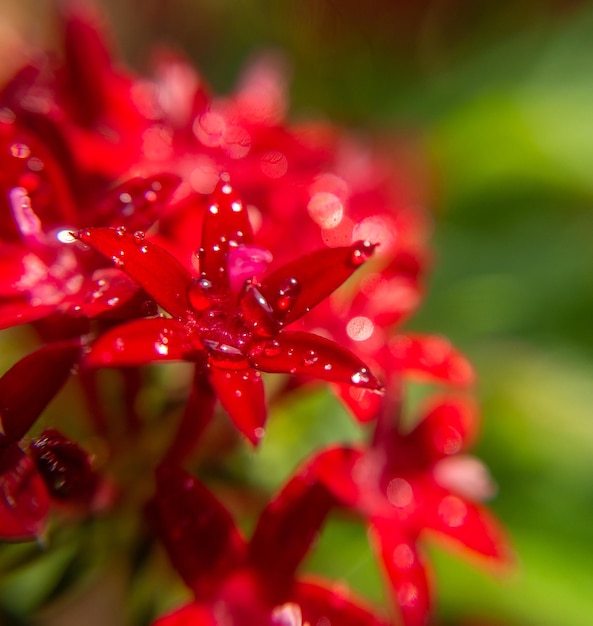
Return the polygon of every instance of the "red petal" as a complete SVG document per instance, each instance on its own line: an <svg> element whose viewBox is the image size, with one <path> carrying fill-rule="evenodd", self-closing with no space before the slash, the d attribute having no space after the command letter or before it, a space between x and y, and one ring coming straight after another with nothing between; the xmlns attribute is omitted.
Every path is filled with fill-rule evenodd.
<svg viewBox="0 0 593 626"><path fill-rule="evenodd" d="M269 504L261 515L249 546L249 562L260 571L267 583L269 590L282 597L290 587L296 570L304 558L321 528L330 510L336 505L336 501L327 489L320 483L315 481L313 473L303 473L292 478Z"/></svg>
<svg viewBox="0 0 593 626"><path fill-rule="evenodd" d="M26 540L36 538L42 534L47 519L49 508L49 498L43 482L36 470L32 460L23 453L16 444L0 450L0 538L6 540Z"/></svg>
<svg viewBox="0 0 593 626"><path fill-rule="evenodd" d="M452 542L459 547L464 547L475 554L484 556L499 564L506 565L510 564L513 559L508 539L505 532L493 516L484 508L435 485L427 494L423 522L423 526L436 532L442 537Z"/></svg>
<svg viewBox="0 0 593 626"><path fill-rule="evenodd" d="M335 584L330 587L313 582L302 582L297 584L290 600L301 608L303 623L314 624L327 624L343 626L387 626L388 622L372 612L362 601L354 597L344 588Z"/></svg>
<svg viewBox="0 0 593 626"><path fill-rule="evenodd" d="M16 303L3 304L0 308L0 330L39 320L50 315L56 311L56 305L45 305L31 306L28 301L23 301Z"/></svg>
<svg viewBox="0 0 593 626"><path fill-rule="evenodd" d="M390 359L388 365L390 369L403 371L417 375L423 378L434 379L455 385L466 386L475 383L475 374L473 368L465 356L456 350L446 338L438 336L400 335L392 340L388 346Z"/></svg>
<svg viewBox="0 0 593 626"><path fill-rule="evenodd" d="M216 395L200 368L196 368L194 379L178 428L165 457L165 462L183 462L194 451L202 433L212 418L216 401Z"/></svg>
<svg viewBox="0 0 593 626"><path fill-rule="evenodd" d="M300 258L278 269L262 281L260 288L261 293L270 306L277 321L283 325L290 324L314 307L350 277L354 271L364 263L372 254L375 246L367 242L357 242L351 246L322 249Z"/></svg>
<svg viewBox="0 0 593 626"><path fill-rule="evenodd" d="M78 340L49 344L26 356L17 363L0 378L0 446L5 446L18 441L29 429L69 377L70 373L80 354L80 345Z"/></svg>
<svg viewBox="0 0 593 626"><path fill-rule="evenodd" d="M199 252L200 270L201 277L210 281L214 286L224 288L229 285L229 279L227 271L227 254L230 246L234 246L251 243L253 236L246 208L239 196L230 185L228 175L222 175L220 180L212 195L212 200L205 214L203 226L201 247Z"/></svg>
<svg viewBox="0 0 593 626"><path fill-rule="evenodd" d="M217 626L217 620L209 608L192 603L180 608L167 615L162 617L154 622L151 626Z"/></svg>
<svg viewBox="0 0 593 626"><path fill-rule="evenodd" d="M382 467L373 457L361 449L338 447L334 447L323 451L316 456L312 463L314 473L319 481L323 483L340 502L345 507L365 513L374 511L379 507L384 507L385 499L379 488L379 483Z"/></svg>
<svg viewBox="0 0 593 626"><path fill-rule="evenodd" d="M94 272L91 279L87 280L79 292L65 299L60 306L60 310L74 316L83 316L88 318L117 319L128 319L136 314L145 315L150 312L151 302L148 297L138 286L134 281L123 272L115 268L102 268ZM152 309L157 309L155 304Z"/></svg>
<svg viewBox="0 0 593 626"><path fill-rule="evenodd" d="M93 222L97 225L118 226L123 225L131 232L141 232L150 228L163 211L181 181L178 176L167 173L163 173L145 178L137 177L128 180L111 191L107 197L103 200L98 210L98 214Z"/></svg>
<svg viewBox="0 0 593 626"><path fill-rule="evenodd" d="M264 429L267 416L263 384L260 373L250 368L237 370L223 369L212 365L209 370L209 380L226 412L237 427L253 445L257 445L266 433Z"/></svg>
<svg viewBox="0 0 593 626"><path fill-rule="evenodd" d="M193 590L197 597L207 599L216 592L224 578L243 562L245 543L228 512L201 483L183 469L172 465L166 465L157 470L157 491L148 506L149 518L168 552L171 562L189 587Z"/></svg>
<svg viewBox="0 0 593 626"><path fill-rule="evenodd" d="M57 499L83 505L89 505L96 493L99 484L98 475L92 470L91 456L76 443L68 439L58 431L54 429L46 429L31 445L30 452L39 472L52 496Z"/></svg>
<svg viewBox="0 0 593 626"><path fill-rule="evenodd" d="M399 608L404 626L427 626L431 603L429 581L425 567L415 546L415 539L402 535L396 521L384 520L373 520L371 528L374 547L379 556L390 586L395 605Z"/></svg>
<svg viewBox="0 0 593 626"><path fill-rule="evenodd" d="M450 396L438 396L430 399L428 404L422 410L423 416L410 436L423 451L436 459L466 451L474 443L477 433L479 418L477 404L469 398Z"/></svg>
<svg viewBox="0 0 593 626"><path fill-rule="evenodd" d="M173 318L157 318L137 320L114 327L98 337L91 345L88 353L85 358L85 364L91 366L137 366L156 361L163 361L186 360L192 356L192 346L185 327Z"/></svg>
<svg viewBox="0 0 593 626"><path fill-rule="evenodd" d="M357 420L362 423L367 423L374 420L377 416L383 404L383 395L375 393L374 391L360 387L355 387L351 385L341 384L332 386L336 394L343 402Z"/></svg>
<svg viewBox="0 0 593 626"><path fill-rule="evenodd" d="M382 386L365 365L356 355L332 341L314 334L297 331L283 331L273 338L257 344L249 353L249 360L253 367L265 372L286 373L304 375L333 382L348 383L355 386L379 390Z"/></svg>
<svg viewBox="0 0 593 626"><path fill-rule="evenodd" d="M192 307L189 300L188 291L193 282L190 272L174 257L162 248L139 237L128 233L121 229L101 228L94 228L78 232L77 236L81 241L91 246L125 272L135 281L164 309L174 317L186 322L191 315Z"/></svg>

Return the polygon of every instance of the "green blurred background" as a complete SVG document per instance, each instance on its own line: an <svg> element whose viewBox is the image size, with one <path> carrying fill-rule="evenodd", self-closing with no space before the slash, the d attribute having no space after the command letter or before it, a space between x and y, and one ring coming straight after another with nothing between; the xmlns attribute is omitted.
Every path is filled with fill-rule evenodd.
<svg viewBox="0 0 593 626"><path fill-rule="evenodd" d="M147 69L147 52L155 42L173 43L187 52L219 93L230 90L247 56L270 47L282 51L292 66L291 116L325 116L381 139L396 137L415 146L426 168L424 201L435 217L435 262L426 303L412 324L414 329L446 334L472 358L479 372L485 424L478 450L500 487L492 506L509 530L518 553L518 571L505 580L493 578L436 547L429 548L436 564L439 623L538 626L591 626L593 616L593 2L518 0L511 2L444 0L111 0L105 4L122 57L139 70ZM283 464L285 473L306 449L292 445L306 434L310 447L337 436L355 436L328 396L321 393L299 409L305 417L295 426L279 408L253 475L260 481L272 465ZM349 583L376 600L382 595L360 525L337 519L331 523L311 564ZM38 41L50 32L41 25L49 3L5 1L0 6L25 40Z"/></svg>

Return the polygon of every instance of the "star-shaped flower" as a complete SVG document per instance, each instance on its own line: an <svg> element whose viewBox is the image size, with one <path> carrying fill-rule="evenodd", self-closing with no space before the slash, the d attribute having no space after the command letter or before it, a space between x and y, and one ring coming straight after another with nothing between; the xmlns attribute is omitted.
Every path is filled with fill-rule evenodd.
<svg viewBox="0 0 593 626"><path fill-rule="evenodd" d="M445 395L434 398L424 409L416 426L407 433L384 415L378 422L373 443L369 446L333 447L321 452L305 466L304 473L316 475L318 480L346 507L357 511L365 517L391 589L395 606L399 606L405 626L422 626L427 623L431 602L431 592L426 563L418 543L428 533L444 539L446 544L462 548L468 554L477 556L494 565L507 565L512 561L507 537L499 524L479 501L492 496L493 488L487 470L478 459L464 454L471 447L477 431L477 411L474 402L463 396Z"/></svg>
<svg viewBox="0 0 593 626"><path fill-rule="evenodd" d="M157 473L157 490L147 509L150 522L166 549L172 564L194 594L194 601L157 620L153 626L213 626L224 623L246 626L303 626L329 623L344 626L386 626L386 622L349 594L342 586L338 589L326 582L296 576L295 571L307 553L333 502L333 496L320 484L312 484L300 476L290 480L263 511L249 543L243 537L229 513L203 485L182 469L174 466L162 466Z"/></svg>
<svg viewBox="0 0 593 626"><path fill-rule="evenodd" d="M263 385L260 372L299 374L375 390L382 387L363 362L353 353L318 335L284 329L307 312L347 279L373 253L374 245L361 241L349 246L321 250L300 258L265 276L260 282L257 278L270 259L268 252L254 245L251 227L245 206L232 188L227 177L223 175L204 217L201 246L198 253L199 276L195 276L166 250L122 229L95 228L79 232L77 237L97 250L130 276L171 316L137 320L114 328L99 337L91 346L86 362L90 366L134 366L154 361L185 360L196 362L197 373L194 393L200 400L214 392L241 432L254 444L263 436L266 414ZM194 420L210 418L203 412L201 418L194 416Z"/></svg>

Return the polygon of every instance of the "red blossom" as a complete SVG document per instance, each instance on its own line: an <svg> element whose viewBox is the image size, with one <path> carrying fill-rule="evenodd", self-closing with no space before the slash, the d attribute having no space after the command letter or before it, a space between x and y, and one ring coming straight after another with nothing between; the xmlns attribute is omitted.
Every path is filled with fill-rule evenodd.
<svg viewBox="0 0 593 626"><path fill-rule="evenodd" d="M317 335L285 330L286 326L300 318L348 278L373 253L373 246L367 242L358 242L350 246L320 250L291 263L262 278L250 275L238 293L234 290L232 256L246 247L250 256L253 244L251 227L243 202L223 176L205 214L199 258L199 277L195 277L178 261L162 248L122 229L91 229L77 233L79 240L93 247L131 277L172 317L138 320L116 327L102 335L91 346L86 362L93 366L141 365L151 361L182 359L197 362L225 409L242 433L254 444L263 436L266 414L260 371L299 374L375 390L382 387L362 361L351 352Z"/></svg>
<svg viewBox="0 0 593 626"><path fill-rule="evenodd" d="M323 619L346 626L384 626L385 622L347 594L347 590L331 588L324 583L295 579L295 570L307 552L333 503L333 496L320 484L312 484L301 477L289 481L262 513L251 542L247 543L235 526L228 512L203 485L188 473L174 466L163 466L157 474L157 489L148 509L150 520L166 548L173 565L194 593L195 601L156 621L154 626L179 626L212 625L225 622L251 626L301 626L320 623Z"/></svg>
<svg viewBox="0 0 593 626"><path fill-rule="evenodd" d="M321 452L307 465L305 471L309 474L314 473L344 506L357 511L364 516L372 532L373 544L384 568L395 604L400 610L405 626L420 626L427 623L431 601L431 586L426 561L418 544L426 534L434 534L450 545L462 548L466 553L476 555L493 564L506 566L510 563L511 555L507 538L499 524L479 501L492 495L492 486L485 468L476 458L465 455L475 437L477 426L477 409L472 401L460 396L435 397L423 410L416 427L406 434L384 416L378 423L372 447L334 447Z"/></svg>

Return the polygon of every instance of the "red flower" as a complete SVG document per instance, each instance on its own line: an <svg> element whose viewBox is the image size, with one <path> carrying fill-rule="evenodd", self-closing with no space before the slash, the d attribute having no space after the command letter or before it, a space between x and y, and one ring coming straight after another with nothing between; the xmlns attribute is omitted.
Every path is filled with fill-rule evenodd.
<svg viewBox="0 0 593 626"><path fill-rule="evenodd" d="M72 505L90 506L99 486L98 476L93 472L88 455L76 444L52 429L47 430L31 444L28 456L18 445L49 402L65 382L80 353L79 341L55 342L40 349L21 360L0 378L0 539L23 540L38 537L42 534L49 514L50 498Z"/></svg>
<svg viewBox="0 0 593 626"><path fill-rule="evenodd" d="M477 429L476 407L468 399L455 396L442 396L434 399L423 411L415 428L406 433L393 423L382 418L378 423L373 444L369 447L334 447L320 453L304 468L306 474L314 473L318 479L345 506L357 511L366 518L393 594L394 604L399 606L405 626L420 626L427 623L430 606L430 581L418 542L428 532L445 539L448 544L464 548L466 552L483 557L493 564L504 565L510 563L510 551L506 537L498 523L478 501L492 495L492 488L486 469L477 459L462 454L472 445Z"/></svg>
<svg viewBox="0 0 593 626"><path fill-rule="evenodd" d="M260 371L301 374L376 390L382 387L360 359L335 343L316 335L283 329L307 312L349 277L372 253L374 246L366 241L351 246L322 250L296 260L268 275L260 283L256 278L270 255L253 245L251 227L244 205L232 189L226 177L222 178L205 215L199 254L199 278L195 278L180 262L163 249L121 229L91 229L77 233L79 239L95 248L131 277L171 316L139 320L116 327L101 336L92 344L86 363L95 366L140 365L151 361L188 360L197 363L196 393L201 397L210 393L204 383L204 376L239 429L253 444L263 437L266 411Z"/></svg>
<svg viewBox="0 0 593 626"><path fill-rule="evenodd" d="M234 524L230 515L206 488L184 470L174 467L162 467L157 474L157 491L148 508L149 518L167 550L172 563L194 594L193 602L156 621L154 626L214 626L221 623L237 624L243 626L299 626L328 623L344 626L385 626L385 622L342 591L338 591L319 581L295 579L295 570L304 557L333 503L333 498L321 484L313 485L300 476L291 480L261 514L250 543L246 542Z"/></svg>

